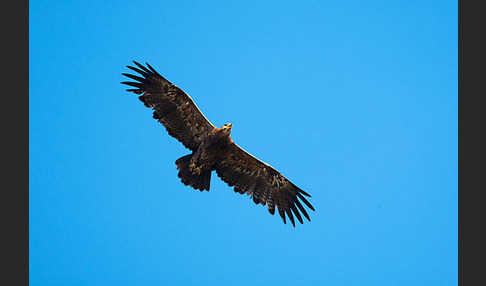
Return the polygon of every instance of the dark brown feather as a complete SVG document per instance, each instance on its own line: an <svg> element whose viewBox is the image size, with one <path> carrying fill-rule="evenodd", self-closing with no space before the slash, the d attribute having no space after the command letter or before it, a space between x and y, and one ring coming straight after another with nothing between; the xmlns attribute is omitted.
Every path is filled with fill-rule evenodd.
<svg viewBox="0 0 486 286"><path fill-rule="evenodd" d="M146 73L150 75L151 74L153 73L150 71L145 67L139 63L135 61L132 62L136 65Z"/></svg>
<svg viewBox="0 0 486 286"><path fill-rule="evenodd" d="M303 224L303 220L300 214L296 208L294 203L293 202L290 206L293 212L297 218L300 223Z"/></svg>
<svg viewBox="0 0 486 286"><path fill-rule="evenodd" d="M130 74L126 73L123 73L121 74L132 79L140 82L145 83L145 78L144 78Z"/></svg>
<svg viewBox="0 0 486 286"><path fill-rule="evenodd" d="M130 66L125 66L128 68L144 76L144 77L148 77L149 75L149 73L147 73L144 71L134 67Z"/></svg>
<svg viewBox="0 0 486 286"><path fill-rule="evenodd" d="M129 82L123 81L125 82L120 82L123 84L139 88L140 90L143 86L143 84L141 83L133 82Z"/></svg>
<svg viewBox="0 0 486 286"><path fill-rule="evenodd" d="M236 144L231 143L229 147L225 149L222 155L222 159L217 163L215 169L219 177L230 186L234 186L236 192L241 193L246 191L250 193L254 202L258 204L268 205L268 209L271 214L275 214L275 207L277 207L280 216L285 224L286 222L286 215L295 227L294 214L300 222L304 223L298 210L310 221L309 215L300 202L299 199L308 207L312 210L316 210L303 195L310 196L306 193L297 187L281 174L269 165L259 160L248 153Z"/></svg>
<svg viewBox="0 0 486 286"><path fill-rule="evenodd" d="M215 127L204 117L190 96L156 72L152 66L145 67L134 60L134 63L138 68L130 66L128 68L142 75L142 77L125 73L122 74L136 82L122 82L122 83L139 89L130 89L131 92L143 95L139 98L148 107L154 109L154 118L164 125L170 135L174 137L182 143L188 149L195 151L209 131Z"/></svg>

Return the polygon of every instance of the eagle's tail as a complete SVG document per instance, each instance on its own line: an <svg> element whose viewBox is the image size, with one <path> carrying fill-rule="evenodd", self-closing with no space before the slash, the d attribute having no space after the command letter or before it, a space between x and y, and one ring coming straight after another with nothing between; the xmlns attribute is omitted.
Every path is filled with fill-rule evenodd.
<svg viewBox="0 0 486 286"><path fill-rule="evenodd" d="M196 189L201 191L205 190L209 191L210 187L211 170L202 172L198 175L191 172L189 168L190 160L193 154L189 154L180 158L175 162L179 171L178 176L185 185L189 185Z"/></svg>

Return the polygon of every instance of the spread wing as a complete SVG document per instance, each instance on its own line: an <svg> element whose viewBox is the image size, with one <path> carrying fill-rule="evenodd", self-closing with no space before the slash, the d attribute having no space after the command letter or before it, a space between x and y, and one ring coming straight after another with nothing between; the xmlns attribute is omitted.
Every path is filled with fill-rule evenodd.
<svg viewBox="0 0 486 286"><path fill-rule="evenodd" d="M188 149L195 151L209 131L215 128L200 111L190 96L182 90L164 78L147 63L146 67L134 61L134 64L138 67L126 66L143 77L125 73L122 74L131 79L135 80L135 82L121 82L134 88L126 90L140 95L139 98L146 106L154 110L153 117L165 126L168 133L179 141Z"/></svg>
<svg viewBox="0 0 486 286"><path fill-rule="evenodd" d="M276 206L284 223L286 223L286 214L295 227L294 214L302 225L303 221L300 212L310 221L309 215L301 203L301 200L310 210L315 210L304 196L310 197L311 196L296 186L280 173L269 165L259 160L234 143L232 143L224 154L222 160L218 162L215 169L219 177L230 186L234 186L234 191L242 194L246 193L252 196L253 201L257 204L268 205L269 212L274 215Z"/></svg>

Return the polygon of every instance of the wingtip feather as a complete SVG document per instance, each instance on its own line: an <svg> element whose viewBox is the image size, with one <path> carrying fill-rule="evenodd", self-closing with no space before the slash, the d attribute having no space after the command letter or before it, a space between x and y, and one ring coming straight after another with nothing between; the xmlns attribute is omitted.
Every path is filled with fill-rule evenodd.
<svg viewBox="0 0 486 286"><path fill-rule="evenodd" d="M141 69L147 73L149 73L150 75L151 71L149 70L141 64L134 60L133 63L139 67Z"/></svg>
<svg viewBox="0 0 486 286"><path fill-rule="evenodd" d="M123 84L135 87L140 88L143 86L141 83L131 82L124 81L120 83Z"/></svg>
<svg viewBox="0 0 486 286"><path fill-rule="evenodd" d="M295 227L295 223L294 218L292 214L292 213L288 207L287 206L286 211L287 215L289 218L293 226Z"/></svg>
<svg viewBox="0 0 486 286"><path fill-rule="evenodd" d="M295 203L299 209L308 221L310 221L310 218L307 212L300 202L297 200L295 200Z"/></svg>
<svg viewBox="0 0 486 286"><path fill-rule="evenodd" d="M308 202L306 198L299 193L297 195L311 210L315 211L314 207L309 203L311 202Z"/></svg>

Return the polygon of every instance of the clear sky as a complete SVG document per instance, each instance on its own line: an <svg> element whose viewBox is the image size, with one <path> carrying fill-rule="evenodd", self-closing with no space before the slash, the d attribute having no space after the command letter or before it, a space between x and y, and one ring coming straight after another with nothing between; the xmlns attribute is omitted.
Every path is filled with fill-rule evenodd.
<svg viewBox="0 0 486 286"><path fill-rule="evenodd" d="M30 147L30 285L252 285L457 285L457 1L215 1L35 1L30 1ZM293 227L244 196L237 194L213 174L210 192L198 192L180 183L174 161L189 152L153 119L150 111L120 84L131 60L150 63L163 75L190 94L203 112L216 125L233 122L232 137L241 147L270 164L311 195L316 211L310 213L312 221Z"/></svg>

